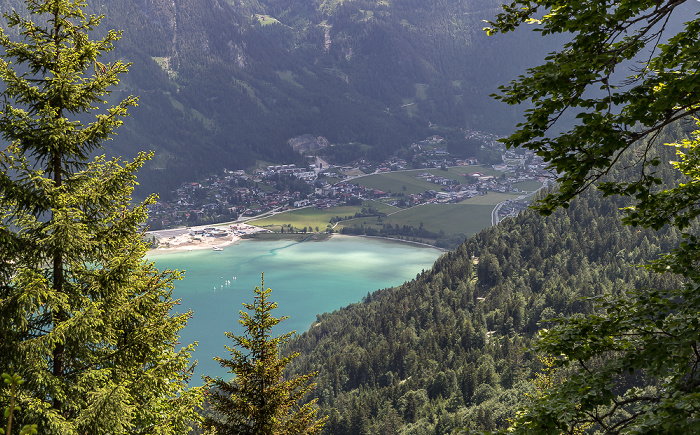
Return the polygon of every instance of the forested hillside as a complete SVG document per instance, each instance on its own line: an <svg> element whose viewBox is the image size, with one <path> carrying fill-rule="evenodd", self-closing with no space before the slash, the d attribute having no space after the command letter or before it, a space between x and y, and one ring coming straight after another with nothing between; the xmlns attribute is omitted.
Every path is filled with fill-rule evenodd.
<svg viewBox="0 0 700 435"><path fill-rule="evenodd" d="M399 433L404 434L454 434L459 428L486 430L510 426L516 433L698 433L698 287L697 188L700 141L697 132L687 135L699 96L688 84L694 83L696 57L697 17L679 35L665 27L674 19L697 16L696 4L629 2L624 7L602 2L514 2L491 29L506 33L518 26L536 22L543 34L571 32L572 42L502 90L502 99L512 104L530 101L535 107L505 143L534 150L557 171L561 190L551 191L539 205L546 218L529 211L477 235L436 262L434 268L401 287L374 292L361 303L319 317L317 322L288 349L300 352L294 371L319 370L316 396L329 418L327 434ZM568 115L579 119L560 136L550 128ZM534 344L549 354L537 356L522 350ZM541 19L543 3L554 10ZM595 306L589 298L604 295ZM517 408L527 407L515 420ZM647 269L638 266L656 259Z"/></svg>
<svg viewBox="0 0 700 435"><path fill-rule="evenodd" d="M537 357L523 350L549 318L592 313L593 304L580 298L607 293L618 294L633 288L660 288L679 284L674 275L654 275L636 265L667 252L679 243L677 231L656 232L621 225L618 209L624 204L589 193L573 202L569 210L560 210L546 218L529 211L472 237L456 250L441 257L433 268L400 287L374 292L359 303L318 318L318 322L287 349L303 354L294 361L294 372L319 371L315 396L329 418L324 434L400 433L405 434L445 434L462 427L477 429L503 427L534 386L529 380L542 366Z"/></svg>
<svg viewBox="0 0 700 435"><path fill-rule="evenodd" d="M373 0L336 1L294 0L225 1L221 0L112 0L88 5L89 11L106 14L100 33L112 28L125 30L113 56L133 63L114 98L130 94L139 95L140 103L109 146L111 154L129 156L144 148L156 150L155 158L138 176L144 190L167 194L173 186L223 168L244 169L258 160L299 164L301 158L287 144L287 139L304 134L327 137L332 144L362 143L368 145L367 157L380 159L435 132L429 125L445 128L472 128L504 134L515 124L517 110L497 105L488 95L549 50L527 32L507 38L488 38L481 30L484 20L495 16L497 0L419 2L412 0L385 2ZM23 9L21 0L9 0L0 5L0 10Z"/></svg>

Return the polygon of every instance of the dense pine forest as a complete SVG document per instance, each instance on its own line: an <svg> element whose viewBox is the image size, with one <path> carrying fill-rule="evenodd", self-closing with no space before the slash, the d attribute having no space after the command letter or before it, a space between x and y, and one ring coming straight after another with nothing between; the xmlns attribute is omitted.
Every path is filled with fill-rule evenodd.
<svg viewBox="0 0 700 435"><path fill-rule="evenodd" d="M669 251L679 243L679 232L669 229L658 232L621 225L621 202L591 192L573 202L571 207L545 218L530 210L472 237L454 251L443 255L433 267L400 287L376 291L357 304L319 316L317 323L292 343L288 350L302 353L293 363L292 372L319 371L314 396L329 418L324 434L448 434L461 428L488 430L505 427L518 407L535 388L531 378L544 367L538 356L526 351L539 329L548 327L550 318L591 314L594 310L592 302L583 298L607 293L620 294L634 288L655 288L679 285L677 276L655 274L636 266Z"/></svg>

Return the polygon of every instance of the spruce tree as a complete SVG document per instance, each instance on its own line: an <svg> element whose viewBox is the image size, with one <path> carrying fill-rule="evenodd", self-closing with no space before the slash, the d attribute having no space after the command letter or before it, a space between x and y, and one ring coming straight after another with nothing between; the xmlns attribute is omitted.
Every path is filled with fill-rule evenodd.
<svg viewBox="0 0 700 435"><path fill-rule="evenodd" d="M191 373L189 358L192 346L176 349L178 334L190 313L170 314L176 302L171 295L173 281L179 278L178 272L158 271L144 259L143 224L154 197L133 205L131 197L136 172L150 156L143 153L132 161L91 156L108 140L137 99L131 95L116 105L100 109L129 66L121 62L101 62L122 34L112 30L96 41L88 37L103 17L84 14L85 0L27 0L26 11L5 14L6 26L0 29L0 45L3 49L0 72L4 88L0 109L0 133L6 144L0 156L0 372L17 373L26 381L17 401L22 410L14 415L16 425L37 424L41 434L186 433L200 398L200 391L185 389Z"/></svg>
<svg viewBox="0 0 700 435"><path fill-rule="evenodd" d="M316 420L315 399L303 405L298 404L315 385L308 382L316 373L296 376L286 381L282 375L285 368L299 353L280 358L279 351L280 345L289 341L294 332L272 337L272 328L289 317L276 318L270 313L277 307L277 303L269 301L270 288L264 290L264 275L261 284L254 289L255 297L253 303L243 303L244 307L252 313L241 310L239 323L245 327L245 335L239 336L227 331L226 336L233 341L234 347L225 346L231 354L231 359L215 358L222 367L226 367L236 376L231 382L206 377L210 392L208 399L216 414L205 419L205 427L215 429L217 434L246 435L316 434L322 429L325 419Z"/></svg>

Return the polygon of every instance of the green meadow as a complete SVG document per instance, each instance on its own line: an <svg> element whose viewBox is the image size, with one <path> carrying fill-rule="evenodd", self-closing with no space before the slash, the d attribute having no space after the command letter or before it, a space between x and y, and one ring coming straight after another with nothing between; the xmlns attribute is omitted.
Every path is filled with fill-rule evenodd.
<svg viewBox="0 0 700 435"><path fill-rule="evenodd" d="M381 212L387 214L400 209L375 201L365 201L361 206L342 206L323 209L318 209L314 207L310 207L288 211L264 218L251 220L249 223L278 232L281 230L282 225L286 226L290 225L296 228L311 227L314 231L317 226L321 232L325 230L331 219L336 216L353 216L364 208L371 206Z"/></svg>
<svg viewBox="0 0 700 435"><path fill-rule="evenodd" d="M368 226L379 229L386 224L403 226L408 225L418 228L422 223L425 229L435 232L443 231L447 234L461 233L471 235L491 225L491 213L495 205L503 201L519 197L522 193L508 193L488 192L487 194L465 200L458 204L429 204L403 209L386 204L381 200L364 202L362 206L344 206L322 209L311 207L293 210L260 219L250 220L251 224L280 232L283 226L291 226L298 230L306 227L312 231L324 231L332 218L338 216L342 217L351 216L370 206L388 215L382 218L374 217L364 217L342 221L337 224L335 231L356 225ZM484 175L500 176L501 172L479 166L450 167L446 171L437 168L390 172L359 177L350 181L365 187L395 193L416 194L431 190L440 190L440 186L415 176L426 172L435 175L464 182L464 174L478 172ZM521 182L516 185L520 190L529 191L536 190L542 184L534 182Z"/></svg>
<svg viewBox="0 0 700 435"><path fill-rule="evenodd" d="M409 225L419 229L421 222L427 230L435 232L443 231L447 234L462 233L469 235L474 234L491 225L491 213L494 206L483 204L426 204L397 212L383 218L366 217L340 222L336 229L358 225L371 226L379 229L386 224L403 226Z"/></svg>
<svg viewBox="0 0 700 435"><path fill-rule="evenodd" d="M275 18L269 15L259 14L254 14L257 19L259 24L263 26L265 26L275 24L280 24L280 22Z"/></svg>
<svg viewBox="0 0 700 435"><path fill-rule="evenodd" d="M361 186L386 192L412 194L419 194L429 190L439 190L439 186L433 183L428 182L423 179L417 178L415 176L425 171L401 171L397 172L390 172L378 174L374 174L354 179L350 181Z"/></svg>
<svg viewBox="0 0 700 435"><path fill-rule="evenodd" d="M490 191L485 195L478 196L464 200L459 203L461 205L488 205L492 208L499 203L508 200L513 200L517 198L523 194L521 193L503 193Z"/></svg>
<svg viewBox="0 0 700 435"><path fill-rule="evenodd" d="M364 176L351 180L351 182L370 188L394 193L417 194L425 192L427 190L440 190L442 186L427 181L423 178L418 178L415 176L425 173L429 173L433 175L455 180L461 183L466 181L464 175L477 172L486 175L501 176L502 172L480 166L459 166L448 168L444 170L437 168L432 168L403 171L389 172Z"/></svg>
<svg viewBox="0 0 700 435"><path fill-rule="evenodd" d="M525 181L513 184L515 188L516 187L522 191L527 192L531 192L535 191L541 187L542 187L542 183L538 181L532 180L528 180L530 181Z"/></svg>

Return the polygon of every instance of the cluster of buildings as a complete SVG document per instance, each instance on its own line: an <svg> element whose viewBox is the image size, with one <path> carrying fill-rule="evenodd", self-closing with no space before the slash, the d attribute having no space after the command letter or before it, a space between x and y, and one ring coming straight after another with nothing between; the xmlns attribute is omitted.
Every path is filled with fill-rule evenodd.
<svg viewBox="0 0 700 435"><path fill-rule="evenodd" d="M358 204L360 200L391 197L390 204L406 207L427 203L449 203L484 194L488 191L507 192L517 192L514 184L523 181L541 179L546 174L542 160L530 152L518 154L508 151L503 154L503 163L492 168L509 174L498 178L492 175L485 175L473 168L478 162L475 158L459 159L453 157L441 146L443 139L437 135L412 146L421 159L420 167L446 168L452 166L465 166L464 181L425 172L416 176L436 185L436 189L430 189L420 194L389 193L362 186L343 173L361 170L377 173L412 169L417 165L398 157L392 157L378 164L364 160L358 160L354 166L324 168L322 164L299 167L293 164L273 165L247 173L243 170L224 171L199 182L183 183L174 193L174 199L170 201L160 201L150 208L149 227L153 230L182 225L199 225L236 220L240 217L252 217L272 211L283 211L291 208L308 207L326 208L349 203ZM480 132L466 132L483 140L495 141L495 136ZM334 183L328 183L327 178L333 179Z"/></svg>
<svg viewBox="0 0 700 435"><path fill-rule="evenodd" d="M310 181L314 181L317 177L317 172L314 164L307 168L302 168L298 167L294 164L286 164L284 165L275 165L267 166L267 171L263 171L261 170L255 171L255 175L265 177L269 177L276 174L283 175L289 175L301 180L309 182Z"/></svg>

